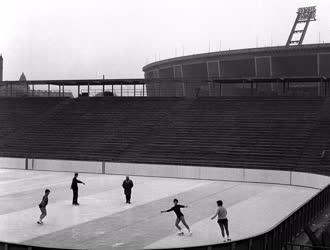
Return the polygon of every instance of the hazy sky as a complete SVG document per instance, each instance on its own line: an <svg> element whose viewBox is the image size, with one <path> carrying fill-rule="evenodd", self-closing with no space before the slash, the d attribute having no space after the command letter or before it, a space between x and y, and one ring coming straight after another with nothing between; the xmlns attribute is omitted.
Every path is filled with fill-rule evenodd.
<svg viewBox="0 0 330 250"><path fill-rule="evenodd" d="M212 51L218 51L221 45L222 50L242 48L260 46L281 45L285 44L295 18L297 7L317 5L317 21L311 24L304 43L318 43L320 33L321 41L330 42L330 0L324 0L170 0L33 0L0 0L0 51L4 58L4 80L17 80L21 72L25 72L27 79L64 79L101 78L103 74L108 78L122 78L143 77L142 67L146 64L161 59L182 55L184 50L184 55L207 52Z"/></svg>

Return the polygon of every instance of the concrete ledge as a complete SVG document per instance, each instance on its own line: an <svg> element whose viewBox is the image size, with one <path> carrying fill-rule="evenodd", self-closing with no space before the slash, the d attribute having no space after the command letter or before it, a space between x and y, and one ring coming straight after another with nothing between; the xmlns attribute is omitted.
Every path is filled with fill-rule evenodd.
<svg viewBox="0 0 330 250"><path fill-rule="evenodd" d="M14 158L0 157L0 168L20 169L25 169L25 158Z"/></svg>
<svg viewBox="0 0 330 250"><path fill-rule="evenodd" d="M178 168L182 166L166 165L142 164L124 163L116 163L112 162L114 163L105 163L105 173L108 174L130 175L154 176L161 177L168 177L179 178L178 172ZM186 177L184 178L188 178L190 177Z"/></svg>
<svg viewBox="0 0 330 250"><path fill-rule="evenodd" d="M288 171L267 170L254 169L245 169L245 174L244 181L249 182L267 183L282 184L290 185L290 172Z"/></svg>
<svg viewBox="0 0 330 250"><path fill-rule="evenodd" d="M54 160L34 159L31 164L33 164L31 169L36 170L60 171L75 172L79 172L98 173L102 173L102 162L98 162L78 161Z"/></svg>
<svg viewBox="0 0 330 250"><path fill-rule="evenodd" d="M0 157L0 168L20 169L39 170L55 171L78 172L105 174L129 175L159 177L176 178L204 179L207 180L232 181L243 182L266 183L300 186L322 189L326 187L330 182L330 177L321 175L301 172L281 171L276 170L256 169L222 168L214 167L187 166L169 165L144 164L124 163L109 162L105 163L99 162L80 161L58 160L34 159L14 158Z"/></svg>
<svg viewBox="0 0 330 250"><path fill-rule="evenodd" d="M200 169L200 179L218 180L231 181L244 181L244 169L234 168L227 168L207 167L199 167Z"/></svg>
<svg viewBox="0 0 330 250"><path fill-rule="evenodd" d="M292 185L300 186L304 186L316 188L321 189L325 188L330 182L330 177L321 175L308 173L300 172L292 172Z"/></svg>

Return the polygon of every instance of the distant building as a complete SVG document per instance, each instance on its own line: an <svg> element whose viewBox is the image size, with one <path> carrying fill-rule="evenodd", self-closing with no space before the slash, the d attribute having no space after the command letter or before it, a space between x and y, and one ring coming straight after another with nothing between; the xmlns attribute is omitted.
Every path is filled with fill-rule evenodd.
<svg viewBox="0 0 330 250"><path fill-rule="evenodd" d="M23 71L19 79L19 81L26 81L26 77Z"/></svg>

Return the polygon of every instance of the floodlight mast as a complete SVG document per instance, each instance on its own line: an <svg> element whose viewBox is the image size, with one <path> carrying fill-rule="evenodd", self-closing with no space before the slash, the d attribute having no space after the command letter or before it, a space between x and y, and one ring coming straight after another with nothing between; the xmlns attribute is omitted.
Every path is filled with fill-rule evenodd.
<svg viewBox="0 0 330 250"><path fill-rule="evenodd" d="M286 44L287 47L293 45L300 45L302 44L309 25L310 21L316 21L316 6L309 6L311 7L307 7L299 8L297 12L297 16L293 26ZM297 29L297 25L301 23L305 24L304 25L303 29ZM296 34L301 35L298 37L299 38L294 40L293 37Z"/></svg>

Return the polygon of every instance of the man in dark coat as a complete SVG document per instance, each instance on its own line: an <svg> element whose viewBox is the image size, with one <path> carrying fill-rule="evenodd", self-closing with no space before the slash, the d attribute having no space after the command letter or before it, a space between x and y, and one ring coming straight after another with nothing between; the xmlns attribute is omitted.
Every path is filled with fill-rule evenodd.
<svg viewBox="0 0 330 250"><path fill-rule="evenodd" d="M131 202L130 203L131 197L131 191L133 187L133 182L130 178L129 180L129 176L126 176L126 178L123 182L122 186L124 189L124 193L126 197L126 203L130 204Z"/></svg>
<svg viewBox="0 0 330 250"><path fill-rule="evenodd" d="M79 205L78 200L78 183L83 183L81 184L85 185L85 183L77 179L78 175L78 173L75 173L74 178L72 180L71 188L73 192L73 198L72 205L78 206Z"/></svg>

